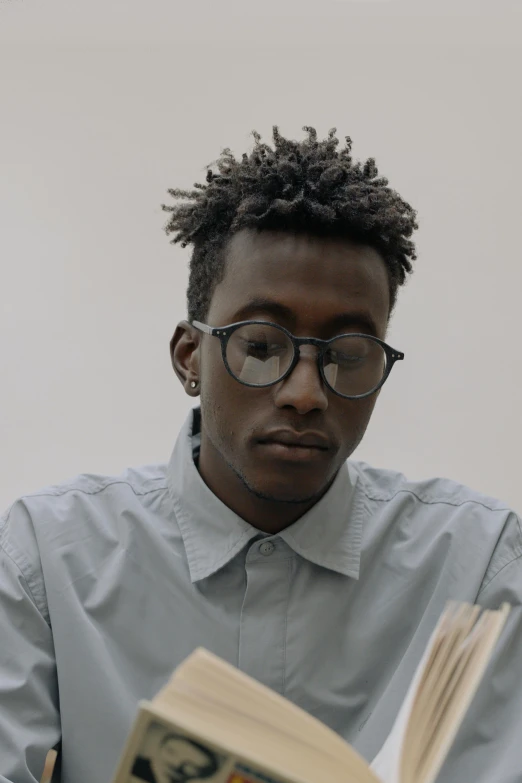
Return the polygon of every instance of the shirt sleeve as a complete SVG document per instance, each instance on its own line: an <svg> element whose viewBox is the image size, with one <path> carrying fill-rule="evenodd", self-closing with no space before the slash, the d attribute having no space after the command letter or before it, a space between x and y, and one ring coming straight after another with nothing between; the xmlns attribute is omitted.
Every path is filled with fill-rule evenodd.
<svg viewBox="0 0 522 783"><path fill-rule="evenodd" d="M14 548L5 531L11 525L16 529L16 509L12 509L12 516L8 527L5 517L0 521L0 783L39 783L42 774L47 753L60 740L60 728L57 681L52 633L47 612L43 579L38 577L37 569L31 570L29 562L23 554Z"/></svg>
<svg viewBox="0 0 522 783"><path fill-rule="evenodd" d="M438 783L453 783L466 780L475 783L515 783L522 780L521 723L522 709L522 534L519 520L515 515L511 515L495 550L476 601L485 608L498 609L502 603L507 602L513 606L494 654L441 773Z"/></svg>

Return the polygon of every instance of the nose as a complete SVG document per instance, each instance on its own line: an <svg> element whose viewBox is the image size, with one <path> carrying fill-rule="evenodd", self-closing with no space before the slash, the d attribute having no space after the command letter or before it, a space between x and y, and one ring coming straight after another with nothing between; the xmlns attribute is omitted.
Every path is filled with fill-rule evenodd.
<svg viewBox="0 0 522 783"><path fill-rule="evenodd" d="M299 361L290 375L276 386L275 402L278 407L292 406L301 414L305 414L313 410L325 410L328 406L327 392L320 375L317 363L317 349L313 346L305 345L300 347L300 356Z"/></svg>

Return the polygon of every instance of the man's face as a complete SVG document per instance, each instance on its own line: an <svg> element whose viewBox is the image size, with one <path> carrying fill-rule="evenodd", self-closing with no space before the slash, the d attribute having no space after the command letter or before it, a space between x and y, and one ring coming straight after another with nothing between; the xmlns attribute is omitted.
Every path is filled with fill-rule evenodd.
<svg viewBox="0 0 522 783"><path fill-rule="evenodd" d="M205 777L205 772L209 766L209 757L196 747L180 738L172 736L168 738L161 744L158 756L158 761L164 776L173 783L185 783L201 776Z"/></svg>
<svg viewBox="0 0 522 783"><path fill-rule="evenodd" d="M193 335L194 345L188 364L199 375L202 418L201 461L208 475L217 475L216 489L222 488L232 476L255 496L278 502L306 503L321 496L332 481L341 465L353 452L363 437L376 401L377 394L358 400L346 400L325 387L320 377L316 359L317 349L310 345L302 347L300 361L288 378L268 388L253 388L241 384L227 372L222 359L220 342L217 337L198 333ZM226 249L226 272L213 295L206 321L211 326L223 326L239 321L252 319L271 321L286 328L295 335L327 339L346 332L365 332L384 339L389 315L389 292L387 271L382 258L375 250L343 239L321 238L293 233L243 230L233 236ZM269 433L279 429L318 434L324 438L326 447L288 454L264 441Z"/></svg>

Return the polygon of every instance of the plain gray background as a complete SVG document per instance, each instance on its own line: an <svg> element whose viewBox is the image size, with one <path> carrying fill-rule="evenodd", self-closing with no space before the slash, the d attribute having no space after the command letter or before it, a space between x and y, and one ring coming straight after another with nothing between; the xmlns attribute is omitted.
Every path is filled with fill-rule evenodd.
<svg viewBox="0 0 522 783"><path fill-rule="evenodd" d="M0 261L1 265L0 504L3 508L16 497L80 473L118 473L127 466L168 461L179 428L191 404L171 370L168 344L177 322L184 317L189 250L171 246L162 229L168 218L159 205L170 201L165 189L204 181L205 168L227 145L238 155L251 148L253 128L270 142L273 123L292 138L303 138L302 125L314 125L322 138L335 126L340 138L351 135L355 158L375 157L381 173L419 211L417 270L400 296L388 341L407 355L384 387L368 432L355 457L418 478L442 474L522 508L520 469L522 360L519 340L522 279L520 249L522 109L520 95L522 13L519 2L390 2L340 0L259 2L220 0L81 0L0 0Z"/></svg>

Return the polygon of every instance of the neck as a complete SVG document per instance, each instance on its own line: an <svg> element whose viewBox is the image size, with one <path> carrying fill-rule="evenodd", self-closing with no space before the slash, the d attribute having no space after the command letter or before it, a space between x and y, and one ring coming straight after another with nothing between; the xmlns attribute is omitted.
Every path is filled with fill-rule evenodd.
<svg viewBox="0 0 522 783"><path fill-rule="evenodd" d="M200 475L214 495L237 515L257 529L268 534L277 534L292 524L317 503L320 497L313 498L302 503L291 503L257 497L247 486L243 481L229 466L207 437L202 432L200 454L198 468ZM328 490L327 486L321 496Z"/></svg>

